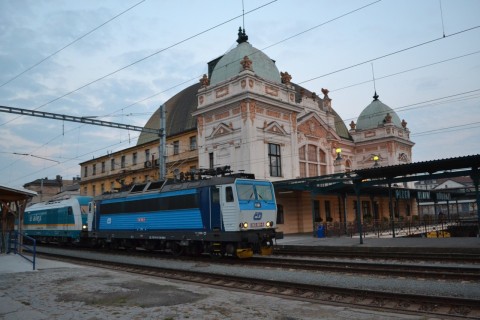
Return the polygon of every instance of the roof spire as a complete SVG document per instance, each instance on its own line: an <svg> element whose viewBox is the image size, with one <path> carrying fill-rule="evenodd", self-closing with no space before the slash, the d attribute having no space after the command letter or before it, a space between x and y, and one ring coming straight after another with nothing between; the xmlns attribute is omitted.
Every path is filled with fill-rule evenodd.
<svg viewBox="0 0 480 320"><path fill-rule="evenodd" d="M238 44L245 42L249 41L248 40L248 37L245 32L245 30L244 28L242 32L242 27L239 27L238 35L238 39L236 40Z"/></svg>
<svg viewBox="0 0 480 320"><path fill-rule="evenodd" d="M371 63L372 75L373 79L374 89L375 93L373 97L375 101L378 100L378 96L379 97L377 93L376 92L375 76L374 70L373 63Z"/></svg>

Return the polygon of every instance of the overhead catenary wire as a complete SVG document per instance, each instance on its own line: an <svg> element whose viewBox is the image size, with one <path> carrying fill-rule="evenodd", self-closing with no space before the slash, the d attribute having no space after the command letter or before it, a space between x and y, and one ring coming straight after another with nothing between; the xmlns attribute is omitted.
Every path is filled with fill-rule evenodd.
<svg viewBox="0 0 480 320"><path fill-rule="evenodd" d="M198 79L198 77L194 78L197 79Z"/></svg>
<svg viewBox="0 0 480 320"><path fill-rule="evenodd" d="M433 43L440 40L459 35L463 33L471 31L480 28L480 24L476 26L472 27L447 35L443 37L440 37L420 43L401 49L370 59L342 68L302 81L297 84L301 84L313 81L324 77L330 75L343 71L369 63L381 59L397 54L416 48L429 44Z"/></svg>
<svg viewBox="0 0 480 320"><path fill-rule="evenodd" d="M373 2L355 9L322 23L301 32L287 38L281 41L269 46L269 48L273 46L317 28L326 24L334 21L353 13L368 7L372 5L381 1L382 0L378 0ZM197 34L187 38L169 47L155 53L151 55L141 59L114 72L115 73L126 68L146 59L156 54L166 50L206 32L233 20L239 17L239 15L220 24L210 28ZM114 114L120 110L122 111L132 106L149 99L154 97L164 92L172 89L184 84L198 79L201 76L197 76L193 79L190 79L179 84L173 86L159 93L157 93L127 106L123 107L116 111L105 116ZM63 96L57 98L45 104L38 107L33 110L36 110L48 104L58 100L75 91L77 91L84 87L88 86L89 84L87 84ZM247 12L247 14L253 12L270 4L276 1L275 0L258 7ZM1 124L0 125L1 126L17 119L22 116L16 118ZM102 79L107 77L108 75L94 81L90 83L91 84ZM241 17L244 17L245 13L243 10Z"/></svg>
<svg viewBox="0 0 480 320"><path fill-rule="evenodd" d="M50 54L46 57L21 72L0 85L0 88L11 82L44 62L62 51L71 46L82 39L96 31L110 22L136 7L147 0L142 0L137 3L116 15L94 28L89 31L61 48Z"/></svg>
<svg viewBox="0 0 480 320"><path fill-rule="evenodd" d="M163 52L208 32L243 16L241 14L220 23L179 41L164 48L156 51L146 56L131 63L106 74L81 86L62 95L57 97L34 108L33 110L37 110L42 108L52 103L64 98L89 86L100 81L109 77L119 72L137 64ZM248 14L258 10L271 4L279 0L273 0L269 2L246 12L245 14ZM0 126L2 126L13 121L17 119L22 116L3 123Z"/></svg>

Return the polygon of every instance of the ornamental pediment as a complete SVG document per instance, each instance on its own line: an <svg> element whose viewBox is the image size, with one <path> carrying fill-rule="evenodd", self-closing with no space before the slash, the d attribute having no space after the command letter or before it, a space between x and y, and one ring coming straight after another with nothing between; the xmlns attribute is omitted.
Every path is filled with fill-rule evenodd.
<svg viewBox="0 0 480 320"><path fill-rule="evenodd" d="M305 134L307 136L323 137L327 137L328 132L325 128L324 122L320 118L316 113L311 113L303 117L298 123L298 132Z"/></svg>
<svg viewBox="0 0 480 320"><path fill-rule="evenodd" d="M274 121L267 123L265 120L264 124L263 131L267 133L275 134L280 135L287 135L287 133L282 125L279 125L278 122Z"/></svg>
<svg viewBox="0 0 480 320"><path fill-rule="evenodd" d="M219 125L214 128L210 136L210 138L212 138L229 134L234 132L232 124L226 125L228 124L222 123L219 124Z"/></svg>

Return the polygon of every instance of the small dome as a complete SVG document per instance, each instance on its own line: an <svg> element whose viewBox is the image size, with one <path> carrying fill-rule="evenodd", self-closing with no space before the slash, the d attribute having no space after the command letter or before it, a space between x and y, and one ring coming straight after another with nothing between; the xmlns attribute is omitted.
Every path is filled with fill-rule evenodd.
<svg viewBox="0 0 480 320"><path fill-rule="evenodd" d="M241 62L246 55L252 62L252 71L258 76L264 79L272 82L281 83L280 73L273 60L261 51L255 48L247 42L240 42L236 47L224 55L217 63L212 73L210 81L210 85L214 85L237 76L243 69Z"/></svg>
<svg viewBox="0 0 480 320"><path fill-rule="evenodd" d="M358 130L363 130L376 128L386 123L386 117L388 113L391 117L391 123L398 127L401 127L401 123L400 119L394 110L389 107L383 103L378 99L378 96L375 92L374 99L361 113L357 121L356 128Z"/></svg>

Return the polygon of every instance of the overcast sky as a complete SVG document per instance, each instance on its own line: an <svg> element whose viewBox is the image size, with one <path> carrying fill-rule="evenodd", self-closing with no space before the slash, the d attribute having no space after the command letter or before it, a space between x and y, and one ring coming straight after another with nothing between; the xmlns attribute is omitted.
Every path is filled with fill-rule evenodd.
<svg viewBox="0 0 480 320"><path fill-rule="evenodd" d="M348 126L372 100L374 92L372 68L376 79L375 86L381 101L396 111L400 118L407 121L414 142L413 161L425 161L480 153L480 0L416 0L350 1L244 0L244 22L249 42L275 60L280 71L287 71L293 76L292 81L320 94L322 88L329 88L333 107ZM0 0L0 105L4 106L79 116L97 117L103 120L143 126L157 107L187 86L196 83L207 70L207 62L225 53L236 45L238 27L243 25L242 0L108 1L86 0L81 1L57 0L42 1ZM138 136L137 132L24 116L0 113L0 185L19 186L39 178L62 176L66 180L81 174L79 163L111 152L134 146Z"/></svg>

